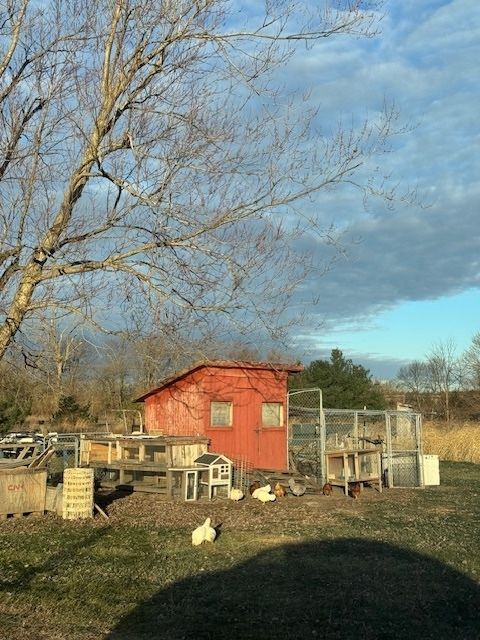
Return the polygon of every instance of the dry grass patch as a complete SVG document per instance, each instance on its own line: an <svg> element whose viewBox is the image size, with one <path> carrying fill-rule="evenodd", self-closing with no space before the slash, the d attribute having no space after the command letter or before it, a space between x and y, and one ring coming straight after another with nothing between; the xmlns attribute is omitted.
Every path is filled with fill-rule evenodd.
<svg viewBox="0 0 480 640"><path fill-rule="evenodd" d="M438 454L441 460L480 463L480 425L473 423L452 423L448 425L444 423L424 422L423 428L424 436L424 452L428 454Z"/></svg>

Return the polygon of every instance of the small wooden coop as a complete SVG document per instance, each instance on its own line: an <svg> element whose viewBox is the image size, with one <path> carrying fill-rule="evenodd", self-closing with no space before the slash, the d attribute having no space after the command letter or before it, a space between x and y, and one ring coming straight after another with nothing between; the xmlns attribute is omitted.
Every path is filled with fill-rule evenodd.
<svg viewBox="0 0 480 640"><path fill-rule="evenodd" d="M114 436L91 439L87 437L80 439L80 466L96 468L104 486L128 488L167 494L171 481L171 469L192 467L198 457L207 452L208 439L204 437L187 436L143 437L134 436L130 437Z"/></svg>
<svg viewBox="0 0 480 640"><path fill-rule="evenodd" d="M193 501L206 496L209 500L217 496L228 497L232 485L233 473L233 466L232 461L223 455L207 451L197 458L192 467L177 467L169 469L169 481L167 493L171 499L180 498L186 501Z"/></svg>
<svg viewBox="0 0 480 640"><path fill-rule="evenodd" d="M326 481L332 485L342 487L347 496L350 483L359 483L363 489L364 484L372 485L375 484L378 488L379 492L382 492L382 484L381 453L376 449L361 449L356 450L349 450L325 452L326 472Z"/></svg>
<svg viewBox="0 0 480 640"><path fill-rule="evenodd" d="M210 440L209 448L214 451L220 451L234 461L243 460L249 468L288 471L287 379L289 374L302 371L303 366L288 364L275 364L229 361L211 361L199 363L169 378L137 399L145 404L145 425L148 433L166 436L204 436Z"/></svg>

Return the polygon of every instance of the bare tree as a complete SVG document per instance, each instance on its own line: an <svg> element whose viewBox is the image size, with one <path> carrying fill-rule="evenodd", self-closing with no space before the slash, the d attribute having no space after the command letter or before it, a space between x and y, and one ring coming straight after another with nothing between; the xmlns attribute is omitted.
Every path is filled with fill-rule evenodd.
<svg viewBox="0 0 480 640"><path fill-rule="evenodd" d="M480 333L476 333L473 337L470 345L463 356L463 361L466 380L466 384L472 388L480 391Z"/></svg>
<svg viewBox="0 0 480 640"><path fill-rule="evenodd" d="M407 391L412 394L415 404L419 411L422 411L423 405L422 399L425 393L430 390L431 386L430 381L430 374L431 372L429 366L426 362L414 361L408 365L401 367L397 375L397 379L402 387Z"/></svg>
<svg viewBox="0 0 480 640"><path fill-rule="evenodd" d="M430 373L430 379L433 391L441 394L443 398L444 409L444 413L447 424L450 420L450 396L453 389L458 385L459 379L459 361L456 352L456 343L451 339L439 342L433 346L430 352L427 356L427 362Z"/></svg>
<svg viewBox="0 0 480 640"><path fill-rule="evenodd" d="M3 0L0 30L0 359L25 321L49 307L79 314L96 325L118 325L121 312L149 305L171 321L176 309L198 314L225 312L245 326L257 318L269 326L310 265L290 248L303 227L296 222L300 203L320 190L348 182L366 192L392 197L369 179L361 185L357 172L370 156L382 148L392 132L393 111L357 130L340 129L329 138L313 136L307 111L287 99L281 90L272 91L273 72L289 58L299 41L310 43L338 34L373 35L378 4L357 0L307 12L296 2L265 2L265 15L238 23L238 5L222 0L100 0L92 3L75 0ZM310 217L309 228L331 243L331 234Z"/></svg>
<svg viewBox="0 0 480 640"><path fill-rule="evenodd" d="M66 322L52 314L42 315L33 322L29 323L28 332L28 339L24 338L18 343L26 364L35 370L38 378L44 381L43 393L49 396L50 413L54 413L58 408L62 396L74 394L79 382L79 370L82 360L85 342L77 325Z"/></svg>

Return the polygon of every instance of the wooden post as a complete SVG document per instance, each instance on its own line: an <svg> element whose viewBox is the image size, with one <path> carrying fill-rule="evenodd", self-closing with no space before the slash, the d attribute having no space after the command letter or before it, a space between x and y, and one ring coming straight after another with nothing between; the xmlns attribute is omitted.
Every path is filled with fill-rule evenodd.
<svg viewBox="0 0 480 640"><path fill-rule="evenodd" d="M354 465L354 470L355 480L359 479L360 477L359 461L358 457L358 453L356 450L354 453L354 461L353 459Z"/></svg>
<svg viewBox="0 0 480 640"><path fill-rule="evenodd" d="M378 474L379 488L379 492L382 492L383 490L382 476L381 469L381 456L380 452L377 452L377 468Z"/></svg>

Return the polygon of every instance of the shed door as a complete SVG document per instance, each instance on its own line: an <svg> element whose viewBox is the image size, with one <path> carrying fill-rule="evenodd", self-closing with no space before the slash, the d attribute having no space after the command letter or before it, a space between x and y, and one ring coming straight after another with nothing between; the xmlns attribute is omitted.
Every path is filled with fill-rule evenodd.
<svg viewBox="0 0 480 640"><path fill-rule="evenodd" d="M288 466L287 457L287 418L284 404L281 402L273 402L265 401L260 404L255 432L256 436L256 443L257 459L256 466L260 468L279 470L287 470Z"/></svg>

